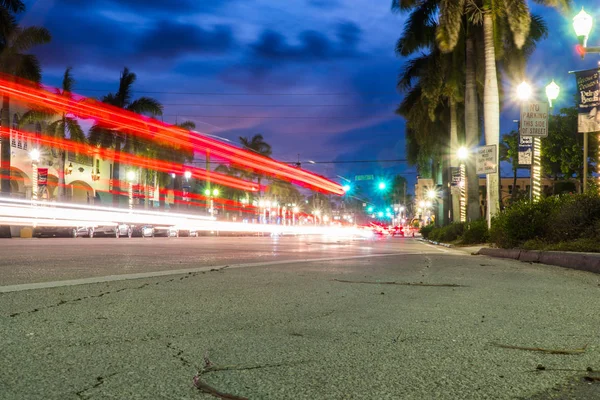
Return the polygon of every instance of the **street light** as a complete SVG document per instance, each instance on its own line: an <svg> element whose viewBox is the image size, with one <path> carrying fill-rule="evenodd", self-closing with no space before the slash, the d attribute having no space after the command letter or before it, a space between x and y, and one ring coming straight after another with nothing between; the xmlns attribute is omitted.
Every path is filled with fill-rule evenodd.
<svg viewBox="0 0 600 400"><path fill-rule="evenodd" d="M523 81L522 83L517 86L517 96L519 100L524 101L529 100L531 97L532 93L532 89L530 85L527 82Z"/></svg>
<svg viewBox="0 0 600 400"><path fill-rule="evenodd" d="M433 189L429 189L427 193L427 197L430 199L435 199L437 196L437 192Z"/></svg>
<svg viewBox="0 0 600 400"><path fill-rule="evenodd" d="M583 51L581 54L582 58L583 58L585 54L585 50L587 46L587 41L593 25L593 20L591 16L584 11L583 6L582 9L573 19L573 27L578 38L580 46L581 46Z"/></svg>
<svg viewBox="0 0 600 400"><path fill-rule="evenodd" d="M553 104L551 103L558 98L560 92L560 88L552 79L552 82L546 86L545 91L549 102L549 106L552 108Z"/></svg>
<svg viewBox="0 0 600 400"><path fill-rule="evenodd" d="M188 180L192 177L192 175L191 171L187 171L187 169L184 173L184 177Z"/></svg>

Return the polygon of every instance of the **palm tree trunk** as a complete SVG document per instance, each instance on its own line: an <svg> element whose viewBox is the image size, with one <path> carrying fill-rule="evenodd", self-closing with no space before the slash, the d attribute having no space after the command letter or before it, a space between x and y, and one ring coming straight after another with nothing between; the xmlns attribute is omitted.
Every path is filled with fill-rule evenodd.
<svg viewBox="0 0 600 400"><path fill-rule="evenodd" d="M483 18L485 54L485 73L484 96L484 126L486 145L495 145L497 150L499 147L499 97L496 66L495 51L493 36L494 30L492 16L490 12L486 12ZM487 194L486 198L487 202L487 215L488 227L491 226L491 219L499 210L500 193L499 192L499 179L500 171L498 159L498 151L496 153L496 173L487 174L486 184Z"/></svg>
<svg viewBox="0 0 600 400"><path fill-rule="evenodd" d="M452 196L452 189L450 185L452 177L451 170L459 166L459 162L457 158L457 151L459 147L458 139L457 110L456 101L452 98L450 98L450 147L449 154L447 158L447 163L444 174L445 174L444 191L445 195L444 200L444 207L446 211L446 215L444 219L444 224L448 223L451 215L452 222L456 220L459 196Z"/></svg>
<svg viewBox="0 0 600 400"><path fill-rule="evenodd" d="M59 154L58 161L58 193L57 191L58 197L58 202L65 202L65 195L66 191L65 184L65 172L66 156L67 152L65 150L61 150Z"/></svg>
<svg viewBox="0 0 600 400"><path fill-rule="evenodd" d="M469 33L466 42L465 103L465 144L468 149L473 149L478 145L479 141L478 104L475 73L475 54L473 33ZM465 162L467 206L467 221L479 219L481 216L480 210L479 181L476 169L474 156L471 154Z"/></svg>
<svg viewBox="0 0 600 400"><path fill-rule="evenodd" d="M0 152L1 190L2 195L6 197L10 196L11 191L10 180L10 167L11 161L10 142L9 97L5 95L2 98L2 107L0 119L0 125L2 128L0 140L0 145L1 147Z"/></svg>
<svg viewBox="0 0 600 400"><path fill-rule="evenodd" d="M65 202L66 187L65 189L65 171L66 157L67 151L61 150L59 154L58 177L58 202ZM66 136L66 116L63 112L62 123L62 127L63 131L62 138L64 139ZM92 171L94 171L94 165L92 165Z"/></svg>
<svg viewBox="0 0 600 400"><path fill-rule="evenodd" d="M9 97L5 95L2 98L2 107L0 119L0 183L0 192L3 197L10 197L11 192L10 177L11 152L10 151L10 133L9 110ZM0 228L0 238L11 238L10 226L6 225L2 225Z"/></svg>

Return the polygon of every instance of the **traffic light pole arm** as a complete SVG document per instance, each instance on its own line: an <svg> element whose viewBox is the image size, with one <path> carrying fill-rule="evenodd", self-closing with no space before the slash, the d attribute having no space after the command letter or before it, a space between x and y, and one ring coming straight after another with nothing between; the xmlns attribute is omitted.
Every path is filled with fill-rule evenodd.
<svg viewBox="0 0 600 400"><path fill-rule="evenodd" d="M584 47L586 53L600 53L600 46L596 46L594 47Z"/></svg>

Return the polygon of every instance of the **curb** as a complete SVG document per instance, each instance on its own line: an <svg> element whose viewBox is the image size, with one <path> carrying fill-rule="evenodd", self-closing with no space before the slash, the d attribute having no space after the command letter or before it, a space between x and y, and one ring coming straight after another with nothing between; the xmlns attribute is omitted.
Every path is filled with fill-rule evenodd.
<svg viewBox="0 0 600 400"><path fill-rule="evenodd" d="M421 238L419 240L430 244L442 246L449 248L453 248L454 246L450 244L443 243Z"/></svg>
<svg viewBox="0 0 600 400"><path fill-rule="evenodd" d="M482 248L477 254L499 258L504 258L518 260L524 262L532 262L539 263L600 274L600 254L590 253L563 252L555 251L523 250L515 249Z"/></svg>

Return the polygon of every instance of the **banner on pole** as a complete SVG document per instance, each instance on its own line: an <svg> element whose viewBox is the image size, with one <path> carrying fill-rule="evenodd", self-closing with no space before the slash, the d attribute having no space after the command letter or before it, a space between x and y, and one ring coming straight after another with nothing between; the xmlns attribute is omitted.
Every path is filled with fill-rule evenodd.
<svg viewBox="0 0 600 400"><path fill-rule="evenodd" d="M595 69L591 70L575 72L578 92L578 132L583 133L600 131L600 69Z"/></svg>
<svg viewBox="0 0 600 400"><path fill-rule="evenodd" d="M38 186L38 190L42 189L46 187L48 182L48 168L38 168L37 170L38 176L38 180L37 184Z"/></svg>
<svg viewBox="0 0 600 400"><path fill-rule="evenodd" d="M518 165L531 165L533 157L532 158L533 152L533 142L532 137L523 136L519 135L518 159Z"/></svg>

